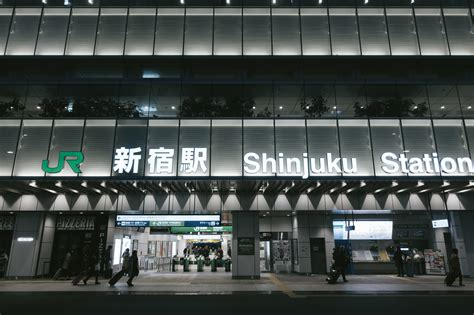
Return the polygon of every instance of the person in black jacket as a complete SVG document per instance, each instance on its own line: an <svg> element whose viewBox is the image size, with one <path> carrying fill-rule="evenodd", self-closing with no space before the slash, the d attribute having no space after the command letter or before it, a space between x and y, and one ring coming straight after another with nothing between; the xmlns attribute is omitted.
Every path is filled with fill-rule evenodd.
<svg viewBox="0 0 474 315"><path fill-rule="evenodd" d="M404 277L404 261L403 254L401 250L400 246L397 246L396 250L393 257L397 270L397 276L400 277Z"/></svg>
<svg viewBox="0 0 474 315"><path fill-rule="evenodd" d="M453 283L455 279L455 278L459 278L459 286L464 286L462 282L463 280L458 253L458 249L454 248L451 255L449 259L450 274L451 274L453 278ZM451 284L447 284L447 286L451 286Z"/></svg>
<svg viewBox="0 0 474 315"><path fill-rule="evenodd" d="M139 272L138 259L137 254L137 250L133 250L132 255L130 258L129 265L129 278L127 282L128 286L130 287L134 286L132 282L134 277L138 276Z"/></svg>
<svg viewBox="0 0 474 315"><path fill-rule="evenodd" d="M349 282L346 278L346 268L349 261L345 251L345 248L341 246L341 247L335 249L334 254L333 252L334 265L335 269L340 273L344 282Z"/></svg>

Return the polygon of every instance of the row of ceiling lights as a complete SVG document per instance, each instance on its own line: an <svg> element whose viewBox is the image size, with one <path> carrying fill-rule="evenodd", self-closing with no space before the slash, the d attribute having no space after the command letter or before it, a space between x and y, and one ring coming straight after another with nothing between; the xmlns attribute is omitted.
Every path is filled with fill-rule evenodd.
<svg viewBox="0 0 474 315"><path fill-rule="evenodd" d="M49 192L57 195L59 192L49 188L37 186L36 181L30 181L29 186ZM81 193L78 190L68 187L63 186L61 181L57 181L54 186L67 191L77 194ZM374 191L375 194L380 193L388 189L396 187L399 185L398 181L392 181L391 185L380 188ZM101 195L102 191L96 188L89 186L85 180L81 184L82 187L89 189ZM472 180L458 193L466 192L474 188L474 181ZM120 192L117 189L107 186L106 182L102 180L100 186L109 190L117 194ZM217 182L210 182L210 188L213 193L219 192L219 188ZM306 193L310 193L321 186L321 182L316 180L316 185L307 189L306 188ZM184 184L189 193L195 192L194 184L185 182ZM268 181L259 186L259 192L263 194L270 184ZM360 185L357 187L352 187L345 192L349 193L359 188L366 186L366 181L360 181ZM330 189L329 192L330 194L348 185L346 181L342 181L341 186ZM295 186L295 182L293 180L291 184L283 188L281 192L287 193ZM231 182L229 192L235 193L238 185L234 182ZM135 188L140 189L143 193L147 193L147 190L137 186L139 185L135 180L132 184ZM159 182L158 186L163 189L167 194L171 190L160 182ZM408 187L397 190L396 193L402 193L412 188L413 187ZM450 186L450 182L445 180L440 187L443 188ZM426 184L420 180L415 187L422 187ZM418 192L420 193L428 192L432 188L426 188ZM458 188L445 189L444 192L449 192Z"/></svg>
<svg viewBox="0 0 474 315"><path fill-rule="evenodd" d="M71 5L71 0L64 0L64 5L66 6ZM93 5L94 5L94 0L87 0L88 4ZM48 0L41 0L43 4L47 5L48 4ZM185 0L180 0L180 4L184 5L186 4ZM277 5L277 0L272 0L272 3L273 5ZM226 0L226 4L229 5L231 4L231 0ZM318 3L319 5L323 4L323 0L318 0ZM364 4L369 4L369 0L364 0ZM415 2L415 0L410 0L410 4L414 4ZM0 4L2 4L2 2L4 1L0 0Z"/></svg>

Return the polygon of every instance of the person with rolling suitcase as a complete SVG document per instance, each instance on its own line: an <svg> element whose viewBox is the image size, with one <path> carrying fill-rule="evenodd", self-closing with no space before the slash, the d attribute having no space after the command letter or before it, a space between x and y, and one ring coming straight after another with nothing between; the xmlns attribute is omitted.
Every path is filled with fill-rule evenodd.
<svg viewBox="0 0 474 315"><path fill-rule="evenodd" d="M91 252L89 245L87 245L83 247L82 254L82 266L81 271L72 281L72 285L76 286L79 282L85 278L91 271L91 261L92 257Z"/></svg>
<svg viewBox="0 0 474 315"><path fill-rule="evenodd" d="M447 286L452 286L452 285L456 279L457 278L459 278L459 286L465 286L462 282L463 279L461 271L458 253L458 249L454 248L451 255L449 260L449 264L450 270L446 277L444 281Z"/></svg>

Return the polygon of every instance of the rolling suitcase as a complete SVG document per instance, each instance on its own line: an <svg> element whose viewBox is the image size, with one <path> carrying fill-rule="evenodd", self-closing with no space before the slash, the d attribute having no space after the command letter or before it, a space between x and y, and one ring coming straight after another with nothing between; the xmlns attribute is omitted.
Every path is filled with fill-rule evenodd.
<svg viewBox="0 0 474 315"><path fill-rule="evenodd" d="M113 286L122 278L124 274L124 270L121 270L113 276L109 281L109 285Z"/></svg>
<svg viewBox="0 0 474 315"><path fill-rule="evenodd" d="M337 270L333 267L331 267L331 269L329 273L328 274L328 278L327 276L326 280L328 283L329 284L335 284L337 281L339 277L339 271Z"/></svg>
<svg viewBox="0 0 474 315"><path fill-rule="evenodd" d="M449 272L446 277L444 281L447 286L451 286L454 282L457 276L457 274L453 272Z"/></svg>

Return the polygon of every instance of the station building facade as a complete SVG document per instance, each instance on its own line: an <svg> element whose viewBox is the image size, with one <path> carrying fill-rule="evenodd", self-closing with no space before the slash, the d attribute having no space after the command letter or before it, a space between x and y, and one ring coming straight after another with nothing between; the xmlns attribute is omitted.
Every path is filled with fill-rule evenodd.
<svg viewBox="0 0 474 315"><path fill-rule="evenodd" d="M331 263L333 247L342 245L352 257L352 273L393 273L393 249L399 245L416 263L422 256L427 263L418 264L418 273L444 274L451 249L459 248L463 274L474 274L473 193L474 100L472 11L469 3L313 1L126 1L4 1L0 5L0 248L9 254L7 278L49 276L59 267L66 251L89 244L101 251L113 245L113 265L119 269L121 251L129 247L138 251L142 269L166 269L173 257L195 243L216 241L231 256L233 278L258 278L262 272L326 273ZM208 227L196 227L194 218Z"/></svg>

